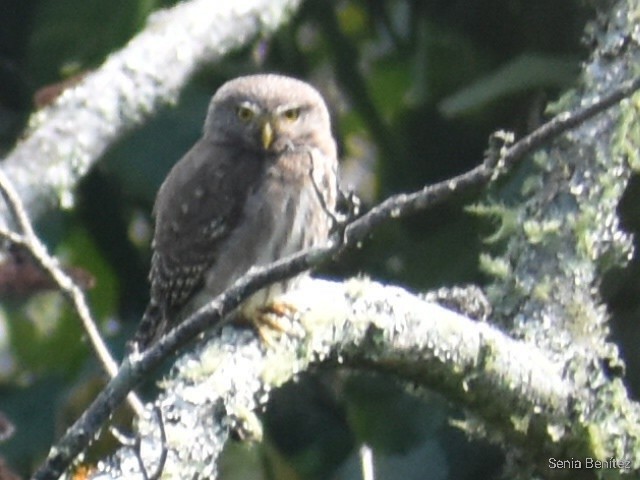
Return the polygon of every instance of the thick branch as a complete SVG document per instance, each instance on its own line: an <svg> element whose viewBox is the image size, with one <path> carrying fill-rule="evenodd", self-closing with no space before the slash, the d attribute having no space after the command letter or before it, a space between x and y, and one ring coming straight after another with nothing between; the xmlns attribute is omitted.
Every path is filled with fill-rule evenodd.
<svg viewBox="0 0 640 480"><path fill-rule="evenodd" d="M534 344L546 352L549 358L564 364L564 376L580 393L574 400L574 414L566 420L565 429L554 432L581 440L584 451L574 458L622 459L629 462L625 469L604 471L601 478L627 474L636 478L640 467L640 404L631 399L621 378L624 368L619 346L612 343L610 332L611 314L598 290L605 274L626 266L634 249L631 235L622 228L618 216L619 203L640 151L637 105L635 101L624 101L596 118L583 121L561 139L536 153L535 163L522 173L528 177L520 184L510 185L508 191L522 191L520 198L509 196L485 207L513 224L502 234L507 246L499 257L485 261L496 275L490 289L494 299L493 320L499 322L514 336ZM554 108L570 108L598 103L621 85L637 77L637 66L640 59L640 43L634 34L638 26L634 4L624 1L612 2L589 30L594 51L582 70L580 90L565 94ZM533 476L533 471L523 471L527 452L519 452L521 462L512 462L518 467L504 473L506 477ZM561 458L571 458L571 454L563 453Z"/></svg>
<svg viewBox="0 0 640 480"><path fill-rule="evenodd" d="M146 28L132 39L123 49L109 56L104 64L83 79L77 86L66 91L48 108L36 113L31 119L30 128L25 137L3 161L3 169L22 198L31 217L36 217L53 204L67 207L72 204L75 184L116 140L126 132L142 124L162 106L175 101L184 85L197 69L220 58L229 51L245 44L257 35L273 30L284 21L300 1L296 0L247 0L240 2L222 2L214 0L191 0L152 15ZM7 221L6 206L1 206L0 219Z"/></svg>
<svg viewBox="0 0 640 480"><path fill-rule="evenodd" d="M472 411L506 437L521 444L537 444L535 436L558 424L567 416L572 387L563 380L560 366L552 363L532 346L512 339L485 323L478 323L422 299L400 288L385 286L364 280L351 280L344 283L310 280L300 290L286 295L284 301L295 306L299 313L290 335L283 336L276 345L266 349L251 331L228 327L178 360L173 375L163 382L163 392L156 403L162 410L167 442L162 446L156 416L150 413L140 423L139 432L147 446L143 462L148 471L152 471L163 447L169 449L163 474L170 478L216 478L216 460L229 434L228 427L253 433L253 411L265 404L270 390L294 378L296 374L319 362L391 372L398 377L444 393ZM116 478L131 478L140 468L130 449L124 448L103 468ZM518 430L512 418L527 417L533 411L538 412L527 433Z"/></svg>

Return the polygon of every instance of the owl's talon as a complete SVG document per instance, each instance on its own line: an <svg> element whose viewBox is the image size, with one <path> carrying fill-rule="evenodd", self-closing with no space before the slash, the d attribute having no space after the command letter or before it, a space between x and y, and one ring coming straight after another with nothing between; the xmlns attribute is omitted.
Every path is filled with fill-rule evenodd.
<svg viewBox="0 0 640 480"><path fill-rule="evenodd" d="M294 316L298 311L294 305L281 301L274 301L265 306L260 309L260 314L270 315L268 314L274 315L278 317L285 317L290 318Z"/></svg>
<svg viewBox="0 0 640 480"><path fill-rule="evenodd" d="M263 344L269 347L273 347L282 334L295 336L298 332L294 332L292 319L297 311L296 306L282 302L273 302L257 310L251 317L250 322L252 326L258 334Z"/></svg>
<svg viewBox="0 0 640 480"><path fill-rule="evenodd" d="M258 324L256 321L253 325L253 327L256 331L259 337L261 342L265 347L270 348L274 348L279 338L279 335L283 332L277 332L269 327L268 327L263 324Z"/></svg>

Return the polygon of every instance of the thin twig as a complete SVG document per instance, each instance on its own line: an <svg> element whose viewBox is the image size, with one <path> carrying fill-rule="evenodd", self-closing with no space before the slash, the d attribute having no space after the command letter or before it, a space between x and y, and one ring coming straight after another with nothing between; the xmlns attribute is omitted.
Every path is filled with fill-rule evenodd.
<svg viewBox="0 0 640 480"><path fill-rule="evenodd" d="M156 467L153 472L149 477L150 480L157 480L161 477L167 458L168 452L166 432L164 422L161 411L159 406L155 405L153 411L156 416L159 427L160 435L161 449L161 453L159 458Z"/></svg>
<svg viewBox="0 0 640 480"><path fill-rule="evenodd" d="M160 408L156 404L153 408L153 412L157 419L160 436L161 452L156 466L150 475L148 471L143 459L141 450L142 446L142 437L138 434L132 437L125 434L115 427L110 427L110 432L117 441L123 446L130 448L133 452L144 480L159 480L166 462L168 453L166 431Z"/></svg>
<svg viewBox="0 0 640 480"><path fill-rule="evenodd" d="M577 126L601 112L611 107L636 92L640 87L640 77L622 83L616 88L602 95L590 105L577 109L572 112L562 112L511 146L504 155L502 159L506 168L510 167L520 159L559 135Z"/></svg>
<svg viewBox="0 0 640 480"><path fill-rule="evenodd" d="M358 453L359 453L362 475L362 480L375 480L375 471L373 457L373 451L368 445L364 444L360 448Z"/></svg>
<svg viewBox="0 0 640 480"><path fill-rule="evenodd" d="M352 245L360 241L380 223L433 207L463 191L485 185L499 174L503 175L535 149L608 108L640 88L640 77L620 86L590 106L560 114L538 129L503 151L500 158L488 158L480 165L467 172L448 180L431 185L411 194L401 194L389 198L359 218L346 224L341 231L334 234L329 245L300 252L261 268L252 269L227 290L186 319L143 353L134 352L125 358L118 373L76 422L67 431L52 449L46 461L34 475L34 480L57 479L68 467L71 462L86 446L89 440L108 418L113 410L125 397L134 388L168 356L175 353L190 340L207 329L218 329L228 321L224 318L252 294L270 284L296 275L326 262Z"/></svg>
<svg viewBox="0 0 640 480"><path fill-rule="evenodd" d="M408 215L443 202L460 193L483 185L495 178L496 174L503 175L512 169L515 164L527 155L556 137L609 108L632 94L640 88L640 77L623 83L616 89L600 97L599 100L590 105L571 112L562 112L506 149L499 158L487 157L483 163L464 173L447 180L427 186L415 193L394 195L373 208L366 214L348 225L346 233L350 238L349 243L362 240L371 229L389 218L396 218Z"/></svg>
<svg viewBox="0 0 640 480"><path fill-rule="evenodd" d="M23 235L27 242L36 237L35 233L21 200L18 194L13 187L11 183L2 170L0 170L0 195L3 197L11 215L17 224L18 232Z"/></svg>
<svg viewBox="0 0 640 480"><path fill-rule="evenodd" d="M0 194L4 199L8 208L15 220L20 233L0 228L0 235L12 243L26 248L36 262L53 280L58 288L71 303L82 322L85 331L106 373L112 378L116 376L118 367L103 339L95 322L92 317L83 292L72 279L60 268L56 259L49 254L46 247L37 236L30 221L19 196L4 173L0 168ZM129 402L136 413L140 414L144 409L142 402L132 393L129 397Z"/></svg>
<svg viewBox="0 0 640 480"><path fill-rule="evenodd" d="M0 238L3 238L13 245L26 248L28 249L28 243L24 236L10 230L4 228L0 228Z"/></svg>

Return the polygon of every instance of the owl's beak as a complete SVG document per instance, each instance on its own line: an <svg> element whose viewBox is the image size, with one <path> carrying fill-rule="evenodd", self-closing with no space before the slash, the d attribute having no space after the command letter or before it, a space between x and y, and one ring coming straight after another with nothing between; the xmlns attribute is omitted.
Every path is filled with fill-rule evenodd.
<svg viewBox="0 0 640 480"><path fill-rule="evenodd" d="M269 120L265 120L261 128L261 138L263 146L265 150L269 150L274 140L274 130L272 125Z"/></svg>

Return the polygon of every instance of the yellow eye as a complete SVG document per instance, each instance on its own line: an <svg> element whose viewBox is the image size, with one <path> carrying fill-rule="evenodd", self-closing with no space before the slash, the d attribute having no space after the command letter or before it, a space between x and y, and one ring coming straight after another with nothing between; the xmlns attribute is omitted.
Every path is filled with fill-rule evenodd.
<svg viewBox="0 0 640 480"><path fill-rule="evenodd" d="M254 114L253 110L245 106L238 106L236 110L236 113L239 119L245 123L251 120L254 116Z"/></svg>
<svg viewBox="0 0 640 480"><path fill-rule="evenodd" d="M289 121L293 121L297 120L300 114L300 108L291 108L286 110L282 112L282 114L285 119Z"/></svg>

